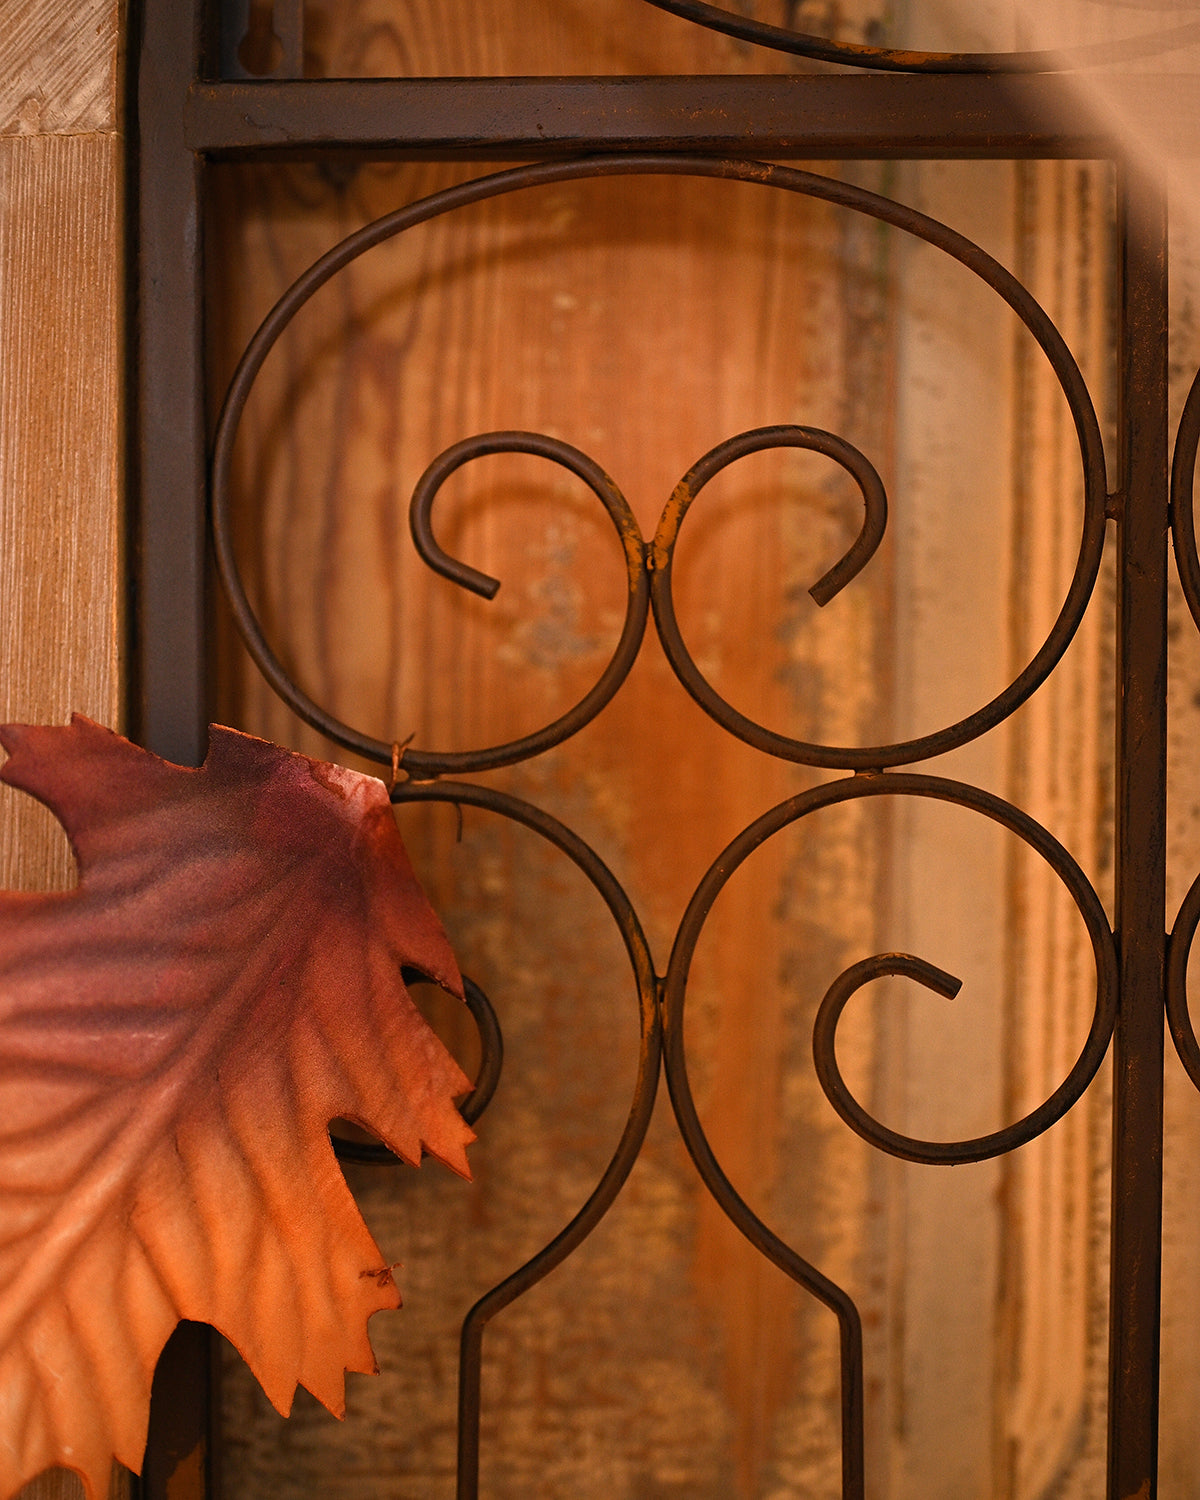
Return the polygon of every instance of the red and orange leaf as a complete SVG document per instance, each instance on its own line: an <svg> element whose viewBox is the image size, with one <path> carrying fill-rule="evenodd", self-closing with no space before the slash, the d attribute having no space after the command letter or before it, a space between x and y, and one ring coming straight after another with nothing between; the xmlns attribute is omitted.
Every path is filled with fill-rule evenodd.
<svg viewBox="0 0 1200 1500"><path fill-rule="evenodd" d="M142 1460L154 1363L179 1318L212 1323L239 1349L276 1407L286 1415L299 1382L338 1415L344 1407L344 1371L374 1371L366 1319L401 1299L346 1187L326 1134L333 1117L357 1120L414 1164L425 1150L467 1177L465 1146L474 1137L451 1102L471 1086L411 1002L399 973L408 964L461 997L462 983L446 938L411 869L381 782L216 726L200 770L170 765L79 715L66 727L5 726L3 780L48 804L67 830L79 864L79 889L63 894L0 893L0 1500L49 1465L77 1470L93 1498L105 1493L112 1455L136 1470Z"/></svg>

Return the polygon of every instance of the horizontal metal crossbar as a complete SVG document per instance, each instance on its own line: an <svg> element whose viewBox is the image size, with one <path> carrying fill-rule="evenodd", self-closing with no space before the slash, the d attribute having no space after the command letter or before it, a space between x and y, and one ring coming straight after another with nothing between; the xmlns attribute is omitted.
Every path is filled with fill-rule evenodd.
<svg viewBox="0 0 1200 1500"><path fill-rule="evenodd" d="M663 148L790 158L1089 158L1118 154L1110 120L1069 80L1058 76L886 75L806 75L646 77L311 79L194 83L186 96L185 138L190 150L209 155L346 153L447 154L526 159L571 151ZM1118 116L1151 123L1166 145L1184 154L1200 150L1195 110L1179 108L1192 81L1183 76L1105 80L1102 96Z"/></svg>

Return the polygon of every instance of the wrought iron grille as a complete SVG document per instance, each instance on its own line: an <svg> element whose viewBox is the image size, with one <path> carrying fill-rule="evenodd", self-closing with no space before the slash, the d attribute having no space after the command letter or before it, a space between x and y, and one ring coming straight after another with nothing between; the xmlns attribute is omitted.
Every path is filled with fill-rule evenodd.
<svg viewBox="0 0 1200 1500"><path fill-rule="evenodd" d="M694 0L647 0L683 20L765 47L860 70L783 76L333 80L303 78L303 0L251 8L247 0L142 0L135 54L136 421L131 449L137 489L136 721L143 742L169 759L196 764L202 756L207 697L206 515L210 510L216 564L250 652L279 696L336 744L391 769L394 800L486 808L539 834L573 862L601 895L621 934L641 1003L641 1056L624 1135L585 1206L559 1236L478 1302L462 1325L458 1496L478 1494L480 1379L488 1322L573 1252L607 1213L638 1156L663 1074L680 1132L708 1192L760 1253L836 1314L841 1332L842 1494L864 1497L863 1358L859 1313L847 1294L774 1234L727 1179L694 1105L682 1024L691 961L710 909L738 866L773 834L822 808L868 798L926 798L951 803L1000 824L1035 851L1063 882L1085 923L1096 966L1094 1013L1084 1046L1061 1085L1020 1121L976 1139L940 1143L903 1136L875 1119L845 1084L835 1048L839 1017L858 989L884 975L901 975L950 996L958 981L915 955L882 953L847 968L827 991L812 1044L820 1086L843 1121L879 1150L919 1163L971 1162L1005 1153L1043 1133L1076 1104L1110 1050L1114 1061L1108 1497L1123 1500L1155 1494L1159 1353L1164 1015L1190 1078L1200 1087L1200 1050L1188 1013L1184 977L1200 910L1198 879L1167 939L1164 872L1167 541L1170 524L1188 605L1200 625L1200 571L1192 515L1192 480L1200 434L1200 377L1191 389L1168 476L1166 217L1164 197L1063 87L1047 54L917 54L820 41ZM231 456L242 413L263 361L298 309L360 254L441 214L533 186L632 174L719 178L841 205L942 250L1007 303L1045 354L1071 410L1085 495L1074 576L1056 621L1024 670L977 713L914 740L860 747L807 743L770 729L736 710L705 675L676 618L672 584L676 542L694 500L716 474L745 455L785 447L815 450L843 468L860 490L866 519L854 546L810 590L823 605L868 564L887 526L885 487L867 457L839 435L797 425L750 429L710 450L680 481L651 537L643 535L616 481L575 446L534 432L496 432L462 439L433 459L411 498L412 538L430 569L489 598L497 583L440 547L433 516L438 490L454 471L489 453L533 453L577 475L605 509L626 557L627 601L619 642L605 670L575 707L538 731L496 746L456 752L387 743L338 720L290 677L257 620L241 581L228 516ZM715 722L762 754L845 774L781 803L742 831L713 863L686 909L665 973L658 974L637 913L598 852L546 811L472 777L537 756L586 727L625 682L652 625L682 686ZM784 164L791 158L1109 158L1116 163L1119 205L1117 457L1109 466L1092 397L1062 336L1028 291L993 257L946 225L863 188ZM206 170L220 159L376 157L524 160L401 207L339 242L288 289L251 340L227 390L210 450L206 435L202 205ZM1117 534L1116 923L1111 929L1099 896L1071 853L1025 811L978 787L920 770L924 761L987 734L1034 694L1062 659L1093 594L1108 528ZM160 1375L144 1492L164 1496L179 1456L210 1444L205 1345L194 1332L177 1339ZM486 1057L471 1116L485 1108L500 1067L500 1034L483 991L469 987ZM275 50L252 80L240 61L239 42L265 19ZM343 1145L364 1160L383 1152Z"/></svg>

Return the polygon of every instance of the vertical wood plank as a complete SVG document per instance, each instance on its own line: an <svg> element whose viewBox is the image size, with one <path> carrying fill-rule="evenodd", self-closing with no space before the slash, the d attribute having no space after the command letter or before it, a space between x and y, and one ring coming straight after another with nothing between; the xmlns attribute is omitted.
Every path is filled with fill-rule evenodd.
<svg viewBox="0 0 1200 1500"><path fill-rule="evenodd" d="M0 328L0 607L5 623L0 708L4 721L63 722L74 709L112 723L118 711L119 533L117 500L119 432L117 419L119 240L115 214L119 149L115 137L99 135L0 139ZM69 880L66 842L47 813L31 800L4 789L3 879L6 887L31 888Z"/></svg>
<svg viewBox="0 0 1200 1500"><path fill-rule="evenodd" d="M62 723L74 709L116 725L121 706L122 532L120 503L121 145L117 132L118 6L115 0L3 0L0 11L0 468L0 720ZM64 888L74 879L69 850L58 824L41 807L5 788L0 793L0 880L7 889ZM72 1500L83 1492L75 1475L54 1470L26 1487L22 1500ZM114 1495L127 1493L126 1480L114 1470Z"/></svg>

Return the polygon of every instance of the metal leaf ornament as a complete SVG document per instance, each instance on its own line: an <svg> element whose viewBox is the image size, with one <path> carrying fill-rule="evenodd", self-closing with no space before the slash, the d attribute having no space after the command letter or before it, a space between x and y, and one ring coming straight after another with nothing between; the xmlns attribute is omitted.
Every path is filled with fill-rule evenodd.
<svg viewBox="0 0 1200 1500"><path fill-rule="evenodd" d="M428 1152L465 1177L471 1132L452 1102L471 1085L416 1009L401 980L402 965L415 968L461 998L463 985L447 940L411 869L382 782L217 726L200 770L171 765L78 715L68 727L2 727L3 780L43 801L66 827L79 867L79 888L64 894L0 893L0 1497L4 1500L40 1470L59 1464L79 1472L92 1499L105 1495L112 1457L137 1470L144 1452L153 1366L178 1319L210 1322L238 1348L275 1406L286 1416L299 1382L338 1416L344 1409L344 1371L376 1371L366 1327L370 1314L401 1302L389 1268L358 1213L329 1144L327 1125L336 1116L360 1122L413 1164Z"/></svg>

